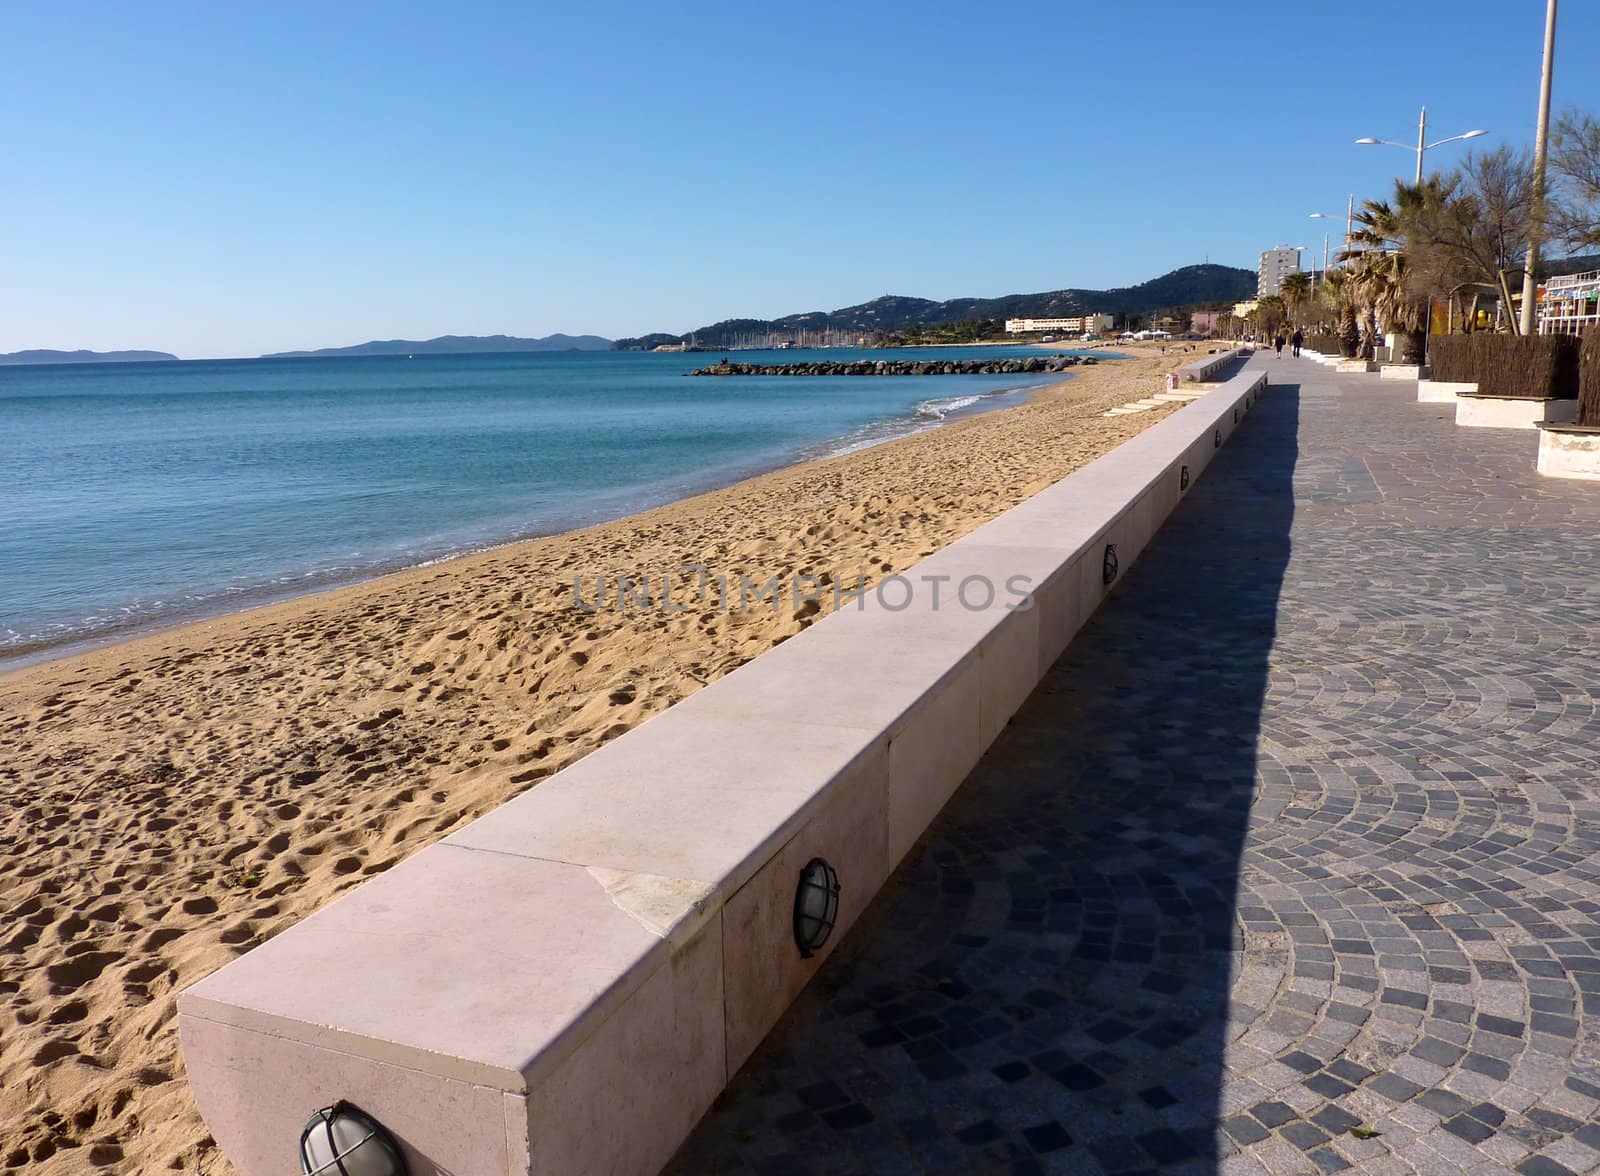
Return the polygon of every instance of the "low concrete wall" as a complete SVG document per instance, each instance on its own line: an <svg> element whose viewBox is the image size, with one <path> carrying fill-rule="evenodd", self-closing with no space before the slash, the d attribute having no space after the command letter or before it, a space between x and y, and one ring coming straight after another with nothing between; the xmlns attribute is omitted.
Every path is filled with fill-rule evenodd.
<svg viewBox="0 0 1600 1176"><path fill-rule="evenodd" d="M1586 427L1568 424L1540 426L1540 442L1536 468L1539 474L1547 476L1600 481L1600 428Z"/></svg>
<svg viewBox="0 0 1600 1176"><path fill-rule="evenodd" d="M1335 362L1335 370L1340 373L1369 373L1375 370L1376 366L1373 362L1357 358L1358 359L1340 359Z"/></svg>
<svg viewBox="0 0 1600 1176"><path fill-rule="evenodd" d="M1412 364L1385 363L1380 366L1380 378L1394 380L1420 380L1427 370L1424 366Z"/></svg>
<svg viewBox="0 0 1600 1176"><path fill-rule="evenodd" d="M1502 397L1473 392L1458 394L1456 405L1456 424L1465 427L1532 429L1543 422L1560 423L1576 420L1577 400L1567 400Z"/></svg>
<svg viewBox="0 0 1600 1176"><path fill-rule="evenodd" d="M1477 393L1477 383L1440 381L1428 379L1418 380L1418 389L1417 398L1419 402L1430 403L1456 403L1459 395Z"/></svg>
<svg viewBox="0 0 1600 1176"><path fill-rule="evenodd" d="M414 1173L655 1173L809 980L1106 594L1107 549L1114 546L1116 582L1262 393L1267 374L1248 371L770 651L359 888L191 987L179 999L180 1032L190 1087L213 1135L243 1176L293 1172L299 1129L314 1109L342 1099L355 1103L396 1133ZM836 930L814 957L803 959L792 938L793 898L803 865L820 855L837 868L842 886Z"/></svg>
<svg viewBox="0 0 1600 1176"><path fill-rule="evenodd" d="M1216 354L1177 369L1182 382L1206 382L1233 360L1249 354L1249 348L1239 347Z"/></svg>

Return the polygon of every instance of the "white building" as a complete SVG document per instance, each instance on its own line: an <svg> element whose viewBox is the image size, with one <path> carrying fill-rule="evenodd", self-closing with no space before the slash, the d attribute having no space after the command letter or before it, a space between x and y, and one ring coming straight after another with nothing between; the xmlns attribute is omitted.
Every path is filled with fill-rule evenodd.
<svg viewBox="0 0 1600 1176"><path fill-rule="evenodd" d="M1258 298L1280 294L1282 280L1288 275L1300 272L1299 250L1291 247L1280 246L1261 252L1258 285Z"/></svg>
<svg viewBox="0 0 1600 1176"><path fill-rule="evenodd" d="M1600 324L1600 270L1548 279L1539 290L1537 306L1539 334L1579 334Z"/></svg>
<svg viewBox="0 0 1600 1176"><path fill-rule="evenodd" d="M1067 334L1096 333L1111 329L1114 317L1106 314L1089 314L1081 316L1054 318L1019 318L1005 320L1006 333L1017 334L1047 332Z"/></svg>

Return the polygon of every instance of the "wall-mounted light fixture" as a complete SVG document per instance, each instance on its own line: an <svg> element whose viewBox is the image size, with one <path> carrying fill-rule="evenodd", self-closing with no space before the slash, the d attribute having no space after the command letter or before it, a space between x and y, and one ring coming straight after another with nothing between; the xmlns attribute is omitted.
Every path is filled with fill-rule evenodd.
<svg viewBox="0 0 1600 1176"><path fill-rule="evenodd" d="M300 1140L300 1163L303 1176L406 1176L407 1168L398 1144L380 1123L350 1103L341 1101L315 1112L303 1127Z"/></svg>
<svg viewBox="0 0 1600 1176"><path fill-rule="evenodd" d="M809 958L825 944L836 922L840 888L837 874L828 862L819 857L813 859L802 869L795 897L793 916L794 938L802 958Z"/></svg>
<svg viewBox="0 0 1600 1176"><path fill-rule="evenodd" d="M1119 569L1119 561L1115 544L1108 544L1105 549L1103 560L1103 583L1109 585L1116 579Z"/></svg>
<svg viewBox="0 0 1600 1176"><path fill-rule="evenodd" d="M1222 441L1222 437L1220 429L1214 430L1214 448L1220 448Z"/></svg>
<svg viewBox="0 0 1600 1176"><path fill-rule="evenodd" d="M1235 424L1239 423L1240 417L1240 409L1236 405L1233 411L1233 420Z"/></svg>
<svg viewBox="0 0 1600 1176"><path fill-rule="evenodd" d="M1190 474L1188 465L1182 465L1180 473L1180 492L1188 490L1190 482Z"/></svg>

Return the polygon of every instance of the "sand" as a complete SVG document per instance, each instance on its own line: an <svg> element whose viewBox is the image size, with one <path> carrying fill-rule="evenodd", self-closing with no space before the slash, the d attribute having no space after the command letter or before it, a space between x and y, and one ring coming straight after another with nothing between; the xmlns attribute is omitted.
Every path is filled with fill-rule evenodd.
<svg viewBox="0 0 1600 1176"><path fill-rule="evenodd" d="M1161 373L1194 355L1133 347L1134 359L1087 369L1019 407L966 419L852 455L800 465L607 525L535 540L0 675L0 907L0 1167L34 1173L232 1171L209 1138L186 1089L173 1017L176 992L360 883L802 629L833 603L735 611L579 610L572 604L575 573L592 602L598 577L623 575L676 575L675 601L698 583L691 562L732 583L805 573L850 583L903 569L1162 418L1170 409L1105 420L1100 411L1158 390Z"/></svg>

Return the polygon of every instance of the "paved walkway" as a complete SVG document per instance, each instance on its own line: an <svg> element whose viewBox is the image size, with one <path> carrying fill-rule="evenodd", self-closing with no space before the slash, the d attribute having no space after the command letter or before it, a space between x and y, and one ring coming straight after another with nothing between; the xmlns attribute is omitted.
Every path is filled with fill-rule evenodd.
<svg viewBox="0 0 1600 1176"><path fill-rule="evenodd" d="M1508 1173L1543 1176L1600 1171L1600 485L1538 479L1533 433L1456 429L1450 406L1416 404L1412 384L1336 375L1307 361L1256 357L1275 385L1135 568L1038 689L865 918L674 1161L673 1173L1373 1173Z"/></svg>

